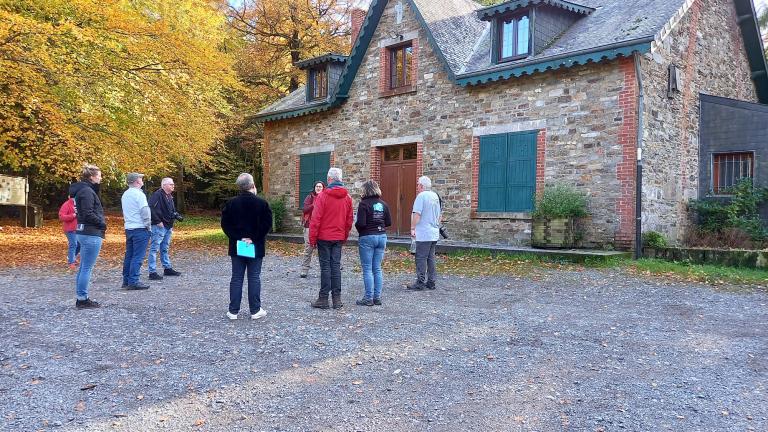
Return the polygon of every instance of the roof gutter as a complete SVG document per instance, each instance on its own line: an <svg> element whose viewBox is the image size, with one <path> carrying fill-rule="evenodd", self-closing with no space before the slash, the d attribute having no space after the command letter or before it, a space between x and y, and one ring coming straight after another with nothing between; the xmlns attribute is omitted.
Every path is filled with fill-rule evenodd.
<svg viewBox="0 0 768 432"><path fill-rule="evenodd" d="M561 60L572 60L572 64L566 64L566 66L571 66L576 63L585 63L589 61L598 61L602 58L594 58L594 54L608 54L608 52L624 48L647 44L647 50L650 50L650 43L654 40L654 36L647 36L645 37L602 46L578 51L565 53L521 62L516 62L505 67L489 70L487 69L475 72L457 75L458 84L463 85L471 84L476 78L497 75L496 79L488 79L488 81L494 81L500 79L506 79L518 75L513 72L521 70L520 74L525 73L529 74L538 70L542 72L548 69L556 69L564 64L543 65L546 63L552 63ZM646 47L637 47L637 51L644 51ZM502 76L506 72L511 72L507 77ZM542 68L532 68L538 65L542 65Z"/></svg>

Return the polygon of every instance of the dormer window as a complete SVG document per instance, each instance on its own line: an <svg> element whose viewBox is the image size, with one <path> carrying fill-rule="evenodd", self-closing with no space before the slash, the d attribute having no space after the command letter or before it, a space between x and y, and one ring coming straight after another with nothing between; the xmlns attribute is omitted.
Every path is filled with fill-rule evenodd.
<svg viewBox="0 0 768 432"><path fill-rule="evenodd" d="M498 61L502 62L520 59L529 56L531 49L531 34L530 21L528 13L523 13L499 18L497 23L498 33Z"/></svg>
<svg viewBox="0 0 768 432"><path fill-rule="evenodd" d="M326 67L322 67L310 69L309 78L309 95L311 100L325 99L328 94L328 75Z"/></svg>

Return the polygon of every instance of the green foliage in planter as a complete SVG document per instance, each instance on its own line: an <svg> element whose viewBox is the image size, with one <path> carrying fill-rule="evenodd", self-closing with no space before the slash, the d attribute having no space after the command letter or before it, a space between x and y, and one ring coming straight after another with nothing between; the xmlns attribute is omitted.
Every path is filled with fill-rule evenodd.
<svg viewBox="0 0 768 432"><path fill-rule="evenodd" d="M587 216L587 195L567 185L556 185L554 186L545 188L541 196L537 197L533 217L537 219L546 218L546 219L569 218L575 218Z"/></svg>
<svg viewBox="0 0 768 432"><path fill-rule="evenodd" d="M283 224L287 214L286 197L281 195L282 196L274 197L267 200L272 211L273 219L273 232L281 232L283 228Z"/></svg>
<svg viewBox="0 0 768 432"><path fill-rule="evenodd" d="M666 238L662 234L655 231L650 231L642 233L642 242L645 247L660 249L666 248L668 246L668 242Z"/></svg>
<svg viewBox="0 0 768 432"><path fill-rule="evenodd" d="M753 187L751 179L745 178L730 190L732 197L727 201L720 201L710 198L699 200L692 200L689 204L698 216L698 224L703 231L718 232L727 229L740 229L749 234L753 240L759 241L768 239L768 229L761 220L759 210L760 205L768 199L768 188L761 188Z"/></svg>

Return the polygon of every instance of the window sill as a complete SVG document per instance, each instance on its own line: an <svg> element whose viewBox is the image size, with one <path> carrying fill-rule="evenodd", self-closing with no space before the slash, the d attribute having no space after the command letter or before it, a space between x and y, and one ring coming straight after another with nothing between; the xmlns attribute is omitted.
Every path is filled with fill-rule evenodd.
<svg viewBox="0 0 768 432"><path fill-rule="evenodd" d="M388 97L405 94L410 93L414 93L418 90L414 84L410 86L405 86L387 90L380 92L379 97L381 98Z"/></svg>
<svg viewBox="0 0 768 432"><path fill-rule="evenodd" d="M500 219L523 220L528 221L532 220L532 212L488 212L472 211L470 215L470 219Z"/></svg>

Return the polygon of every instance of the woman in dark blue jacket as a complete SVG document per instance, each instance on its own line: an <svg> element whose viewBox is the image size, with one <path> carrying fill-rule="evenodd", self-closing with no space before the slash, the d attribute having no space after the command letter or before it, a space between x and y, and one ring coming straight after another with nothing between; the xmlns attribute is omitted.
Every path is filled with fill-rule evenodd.
<svg viewBox="0 0 768 432"><path fill-rule="evenodd" d="M97 308L101 305L88 297L89 285L92 271L98 257L107 228L103 208L97 193L98 187L102 179L101 169L94 165L85 165L81 175L81 181L73 184L70 188L69 194L74 197L75 211L77 216L76 237L81 249L81 262L76 278L76 305L77 309Z"/></svg>
<svg viewBox="0 0 768 432"><path fill-rule="evenodd" d="M366 306L381 305L381 294L383 283L383 274L381 266L383 259L387 241L386 228L391 226L391 218L388 206L384 201L380 199L381 193L379 185L373 179L362 184L362 199L358 207L357 216L355 226L359 234L359 252L365 289L364 297L355 303L359 305Z"/></svg>

